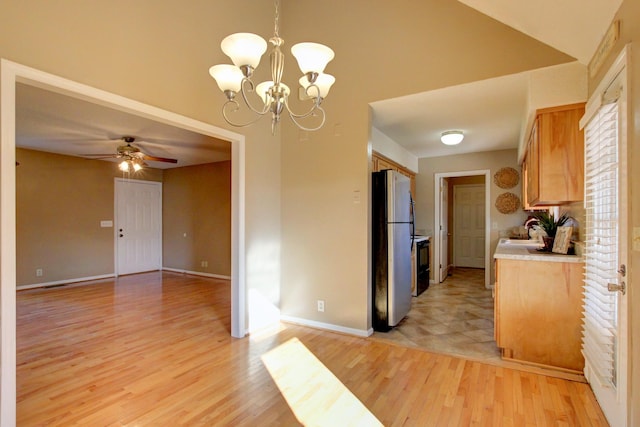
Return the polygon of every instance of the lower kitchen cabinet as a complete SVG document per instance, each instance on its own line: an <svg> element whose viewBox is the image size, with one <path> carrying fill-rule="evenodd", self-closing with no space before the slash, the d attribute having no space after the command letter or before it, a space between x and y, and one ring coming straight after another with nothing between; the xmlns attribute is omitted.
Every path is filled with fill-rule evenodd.
<svg viewBox="0 0 640 427"><path fill-rule="evenodd" d="M583 270L584 266L582 262L555 262L505 259L496 259L495 312L495 337L503 358L577 373L581 373L584 367L584 359L581 353L582 307L583 290L582 285Z"/></svg>

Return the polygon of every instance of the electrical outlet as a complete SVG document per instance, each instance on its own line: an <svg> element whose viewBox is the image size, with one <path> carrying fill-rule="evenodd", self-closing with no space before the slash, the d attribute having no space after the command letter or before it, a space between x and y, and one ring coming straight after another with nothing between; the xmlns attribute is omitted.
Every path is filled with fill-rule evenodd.
<svg viewBox="0 0 640 427"><path fill-rule="evenodd" d="M205 260L201 261L201 267L208 267L208 261L203 261Z"/></svg>
<svg viewBox="0 0 640 427"><path fill-rule="evenodd" d="M43 275L43 270L42 268L38 268L37 270L36 268L36 276L38 277L42 277Z"/></svg>
<svg viewBox="0 0 640 427"><path fill-rule="evenodd" d="M317 300L317 311L320 312L324 312L325 310L325 301L323 300Z"/></svg>

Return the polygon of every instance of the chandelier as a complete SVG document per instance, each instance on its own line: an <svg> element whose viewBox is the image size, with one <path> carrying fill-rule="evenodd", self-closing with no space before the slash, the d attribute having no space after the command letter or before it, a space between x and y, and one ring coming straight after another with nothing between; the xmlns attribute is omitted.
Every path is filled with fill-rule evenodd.
<svg viewBox="0 0 640 427"><path fill-rule="evenodd" d="M290 107L288 100L291 90L282 81L284 66L284 55L281 50L284 41L279 35L279 1L275 0L275 21L274 36L268 40L273 47L270 53L271 80L255 85L251 77L268 45L262 37L251 33L237 33L228 36L221 41L221 49L232 61L234 65L222 64L212 66L209 70L210 75L214 78L227 99L222 108L222 114L226 122L233 126L242 127L253 124L266 114L271 113L273 134L285 109L293 122L302 130L313 131L320 129L325 123L325 112L321 105L322 101L327 95L335 79L332 75L323 73L326 66L334 57L334 52L328 47L318 43L304 42L292 46L291 53L296 59L303 76L298 80L304 91L305 97L314 102L306 112L296 113ZM240 104L235 98L240 93L245 106L253 112L256 117L245 123L237 123L228 116L240 110ZM255 107L247 95L254 91L262 102L260 107ZM315 116L314 122L321 121L318 125L309 127L302 125L301 120Z"/></svg>

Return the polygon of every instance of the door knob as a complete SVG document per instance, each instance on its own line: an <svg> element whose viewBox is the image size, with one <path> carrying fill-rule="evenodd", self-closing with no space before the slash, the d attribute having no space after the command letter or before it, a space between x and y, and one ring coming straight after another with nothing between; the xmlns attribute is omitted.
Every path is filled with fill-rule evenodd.
<svg viewBox="0 0 640 427"><path fill-rule="evenodd" d="M621 281L620 284L608 283L607 286L608 291L613 292L621 292L623 296L624 295L626 294L626 285L624 281Z"/></svg>
<svg viewBox="0 0 640 427"><path fill-rule="evenodd" d="M123 237L123 234L119 234L119 237Z"/></svg>

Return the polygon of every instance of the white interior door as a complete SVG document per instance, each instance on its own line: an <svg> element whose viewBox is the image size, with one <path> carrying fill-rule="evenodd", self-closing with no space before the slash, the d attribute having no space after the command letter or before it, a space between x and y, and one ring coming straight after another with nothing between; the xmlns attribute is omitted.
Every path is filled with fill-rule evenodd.
<svg viewBox="0 0 640 427"><path fill-rule="evenodd" d="M584 320L582 349L585 359L585 374L604 413L612 427L627 426L628 372L628 319L626 287L627 277L628 213L627 196L627 131L626 108L627 88L625 58L627 52L623 52L602 82L607 85L595 91L587 106L586 114L580 124L585 127L585 189L586 231Z"/></svg>
<svg viewBox="0 0 640 427"><path fill-rule="evenodd" d="M454 200L453 208L454 212L454 266L460 267L484 268L485 262L485 184L472 185L457 185L453 186Z"/></svg>
<svg viewBox="0 0 640 427"><path fill-rule="evenodd" d="M162 263L162 183L156 182L116 178L115 185L115 193L116 269L116 275L136 273L161 269Z"/></svg>
<svg viewBox="0 0 640 427"><path fill-rule="evenodd" d="M440 211L439 215L440 223L440 248L439 255L440 253L439 266L439 283L445 280L448 274L448 267L449 263L448 256L448 238L449 234L448 213L448 202L449 182L449 178L443 177L440 184Z"/></svg>

